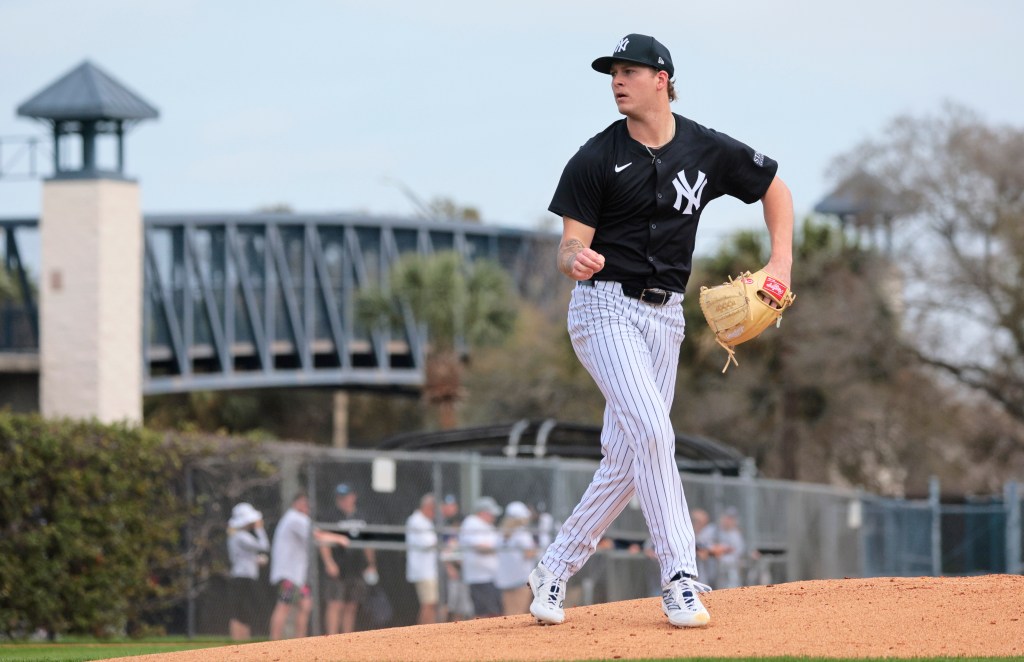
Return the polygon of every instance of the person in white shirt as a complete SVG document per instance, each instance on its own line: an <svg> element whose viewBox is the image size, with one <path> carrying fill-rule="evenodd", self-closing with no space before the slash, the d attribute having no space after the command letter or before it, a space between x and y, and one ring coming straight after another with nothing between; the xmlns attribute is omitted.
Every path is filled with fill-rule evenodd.
<svg viewBox="0 0 1024 662"><path fill-rule="evenodd" d="M495 586L502 591L504 615L527 614L532 598L532 593L528 585L528 577L535 564L534 560L537 555L537 542L528 527L532 518L531 510L522 501L512 501L506 507L500 528L501 544L497 553L498 561L498 569L495 580Z"/></svg>
<svg viewBox="0 0 1024 662"><path fill-rule="evenodd" d="M419 508L406 519L405 532L407 549L406 558L407 562L406 573L407 581L415 586L418 599L420 605L418 619L419 625L437 622L439 597L438 578L438 538L434 523L435 511L435 498L431 493L421 496Z"/></svg>
<svg viewBox="0 0 1024 662"><path fill-rule="evenodd" d="M474 504L473 513L466 517L461 526L459 536L459 543L462 553L462 571L463 581L468 585L476 617L500 616L503 610L501 593L494 584L498 566L497 551L501 540L494 523L502 511L493 498L485 496L478 499Z"/></svg>
<svg viewBox="0 0 1024 662"><path fill-rule="evenodd" d="M720 552L718 559L719 563L719 571L718 584L715 588L725 589L738 587L743 585L742 574L746 551L745 539L738 525L738 510L733 506L726 508L720 517L716 537Z"/></svg>
<svg viewBox="0 0 1024 662"><path fill-rule="evenodd" d="M718 560L721 550L715 539L717 532L717 526L710 522L710 517L707 511L697 507L691 513L691 520L695 535L695 547L697 556L696 561L699 578L705 583L713 587L718 585Z"/></svg>
<svg viewBox="0 0 1024 662"><path fill-rule="evenodd" d="M263 523L263 515L249 503L243 502L234 506L227 530L227 545L230 567L228 589L230 617L229 624L229 633L232 639L237 641L246 640L251 637L259 596L258 582L260 567L266 563L270 545Z"/></svg>
<svg viewBox="0 0 1024 662"><path fill-rule="evenodd" d="M318 545L333 544L347 546L349 542L348 536L322 531L312 527L308 495L301 491L294 496L291 506L278 523L274 533L271 554L270 583L277 587L277 601L271 616L270 627L270 639L282 639L290 613L295 612L294 636L298 638L306 636L312 604L308 582L309 547L311 535Z"/></svg>
<svg viewBox="0 0 1024 662"><path fill-rule="evenodd" d="M444 524L441 531L440 554L444 567L444 575L441 579L446 583L446 600L445 609L448 620L455 621L470 619L474 617L472 601L469 594L469 589L462 579L462 556L459 546L458 535L462 520L458 501L454 494L447 494L440 507Z"/></svg>

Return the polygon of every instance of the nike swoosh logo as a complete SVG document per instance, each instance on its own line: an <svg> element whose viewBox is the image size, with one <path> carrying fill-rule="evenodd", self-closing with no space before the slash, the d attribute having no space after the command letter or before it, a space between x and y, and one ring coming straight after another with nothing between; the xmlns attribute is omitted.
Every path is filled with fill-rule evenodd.
<svg viewBox="0 0 1024 662"><path fill-rule="evenodd" d="M614 172L618 173L629 167L633 163L631 162L621 166L616 165L614 168Z"/></svg>

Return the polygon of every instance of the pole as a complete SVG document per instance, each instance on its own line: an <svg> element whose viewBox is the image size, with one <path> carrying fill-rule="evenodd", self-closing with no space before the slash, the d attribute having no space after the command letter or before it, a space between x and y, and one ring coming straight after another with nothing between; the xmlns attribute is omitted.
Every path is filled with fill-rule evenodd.
<svg viewBox="0 0 1024 662"><path fill-rule="evenodd" d="M187 618L186 622L187 636L190 640L195 637L196 631L195 623L196 617L194 576L195 578L195 551L193 547L193 519L190 515L186 521L185 533L186 555L186 572ZM194 493L193 474L191 466L185 466L185 475L186 502L190 512L194 504Z"/></svg>
<svg viewBox="0 0 1024 662"><path fill-rule="evenodd" d="M314 635L323 635L322 606L320 602L321 596L319 576L320 560L319 549L313 537L313 527L311 527L308 551L309 557L307 581L311 589L311 600L313 605L310 628L309 632ZM310 505L310 513L313 518L319 513L316 496L316 473L312 465L307 465L306 470L307 492Z"/></svg>
<svg viewBox="0 0 1024 662"><path fill-rule="evenodd" d="M1006 512L1006 573L1011 574L1022 574L1022 566L1021 549L1022 545L1021 516L1021 502L1019 490L1019 484L1015 481L1009 481L1004 488L1004 497Z"/></svg>
<svg viewBox="0 0 1024 662"><path fill-rule="evenodd" d="M932 516L931 529L931 568L932 576L942 576L942 568L941 508L940 497L940 483L938 477L932 476L929 480L929 504Z"/></svg>
<svg viewBox="0 0 1024 662"><path fill-rule="evenodd" d="M436 535L436 559L437 571L438 599L435 609L435 622L440 623L447 621L446 612L448 601L448 581L446 564L442 557L444 553L444 533L445 520L443 512L444 497L441 464L435 460L432 464L432 488L435 500L434 517L434 524ZM407 555L410 550L406 549Z"/></svg>

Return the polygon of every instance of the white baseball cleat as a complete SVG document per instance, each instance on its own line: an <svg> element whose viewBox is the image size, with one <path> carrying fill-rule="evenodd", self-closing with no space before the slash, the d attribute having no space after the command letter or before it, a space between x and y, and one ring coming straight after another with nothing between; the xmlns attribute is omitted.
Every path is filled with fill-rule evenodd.
<svg viewBox="0 0 1024 662"><path fill-rule="evenodd" d="M701 627L710 623L710 615L698 597L698 593L712 591L709 586L699 583L685 575L667 584L662 591L662 608L670 623L677 627Z"/></svg>
<svg viewBox="0 0 1024 662"><path fill-rule="evenodd" d="M541 564L536 567L529 575L529 584L534 596L530 609L531 614L543 624L562 624L565 619L564 609L565 581L558 578Z"/></svg>

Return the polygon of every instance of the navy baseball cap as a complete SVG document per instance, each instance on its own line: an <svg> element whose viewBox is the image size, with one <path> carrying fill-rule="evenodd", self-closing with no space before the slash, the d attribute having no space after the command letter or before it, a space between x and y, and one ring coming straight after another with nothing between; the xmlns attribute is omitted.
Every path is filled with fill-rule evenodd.
<svg viewBox="0 0 1024 662"><path fill-rule="evenodd" d="M348 484L344 483L339 483L336 487L335 491L337 496L344 496L354 491Z"/></svg>
<svg viewBox="0 0 1024 662"><path fill-rule="evenodd" d="M633 62L652 67L657 70L665 70L671 78L674 74L674 67L668 49L653 37L645 35L633 33L622 38L616 45L611 56L600 57L593 61L592 68L600 73L608 74L613 62L617 60Z"/></svg>

